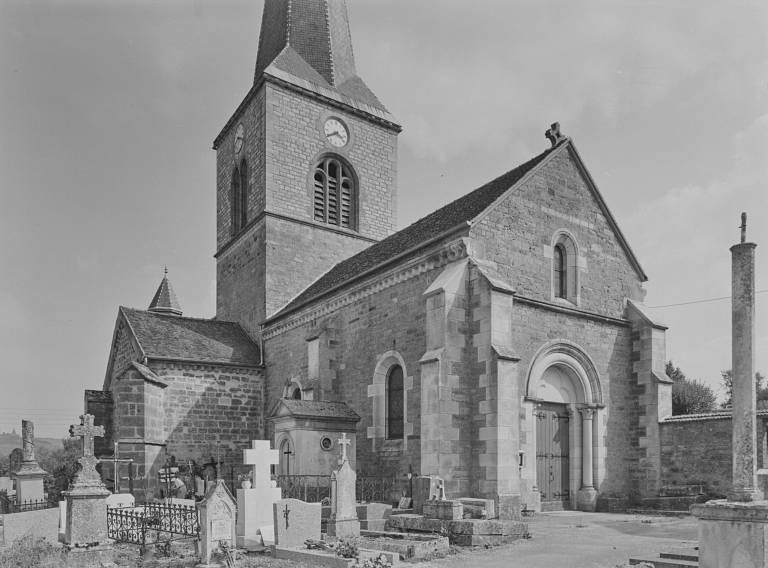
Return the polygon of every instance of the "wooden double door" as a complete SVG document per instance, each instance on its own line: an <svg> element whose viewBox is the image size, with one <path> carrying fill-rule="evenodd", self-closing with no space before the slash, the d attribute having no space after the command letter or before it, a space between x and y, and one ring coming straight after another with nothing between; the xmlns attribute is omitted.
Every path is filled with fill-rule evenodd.
<svg viewBox="0 0 768 568"><path fill-rule="evenodd" d="M542 511L560 510L570 508L569 449L569 415L565 404L547 403L541 403L535 412L536 424L536 461L537 483L541 496Z"/></svg>

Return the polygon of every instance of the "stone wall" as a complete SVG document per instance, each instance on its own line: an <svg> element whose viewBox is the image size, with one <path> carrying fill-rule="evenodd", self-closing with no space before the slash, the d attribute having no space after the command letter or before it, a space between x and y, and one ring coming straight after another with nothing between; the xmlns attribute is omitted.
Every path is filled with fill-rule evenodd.
<svg viewBox="0 0 768 568"><path fill-rule="evenodd" d="M264 438L264 382L262 369L219 365L209 365L150 360L148 366L157 375L158 381L149 380L133 368L113 381L111 393L114 400L114 437L110 442L119 441L120 458L133 458L135 462L137 498L143 500L145 484L149 485L150 493L156 495L158 470L165 464L166 455L174 456L180 464L192 459L199 464L216 458L217 452L223 464L242 464L242 450L250 445L250 440Z"/></svg>
<svg viewBox="0 0 768 568"><path fill-rule="evenodd" d="M43 538L55 545L58 541L59 507L47 509L0 515L0 545L9 546L16 540L28 535L38 538Z"/></svg>
<svg viewBox="0 0 768 568"><path fill-rule="evenodd" d="M701 485L706 493L713 497L724 497L731 490L732 468L732 423L730 412L718 412L709 414L673 416L660 424L660 440L662 467L661 483L663 490L669 492L676 487ZM768 411L758 411L757 430L757 463L764 468L766 433L766 422L768 418Z"/></svg>
<svg viewBox="0 0 768 568"><path fill-rule="evenodd" d="M391 233L395 225L397 144L394 131L281 87L267 83L240 113L246 132L244 151L252 180L249 197L249 227L232 240L230 214L231 171L234 166L233 139L236 122L217 147L218 238L217 245L217 317L229 321L237 321L253 336L258 334L259 324L282 307L319 276L341 261ZM317 160L326 153L338 154L351 164L357 176L358 190L357 226L355 231L315 222L313 216L313 168ZM323 124L330 115L342 119L350 131L349 143L341 149L329 146L323 133Z"/></svg>

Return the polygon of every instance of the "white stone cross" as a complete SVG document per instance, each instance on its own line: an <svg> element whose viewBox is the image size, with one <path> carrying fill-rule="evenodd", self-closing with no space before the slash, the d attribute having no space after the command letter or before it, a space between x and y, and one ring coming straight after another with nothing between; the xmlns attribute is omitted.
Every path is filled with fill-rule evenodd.
<svg viewBox="0 0 768 568"><path fill-rule="evenodd" d="M347 446L351 445L351 440L347 438L346 433L342 433L342 437L336 441L341 445L342 449L342 455L340 463L342 464L346 461L348 461L347 452Z"/></svg>
<svg viewBox="0 0 768 568"><path fill-rule="evenodd" d="M244 458L244 464L252 466L252 483L254 489L266 488L271 486L271 482L270 465L279 463L279 454L277 450L270 449L270 440L252 440L252 447L243 450Z"/></svg>

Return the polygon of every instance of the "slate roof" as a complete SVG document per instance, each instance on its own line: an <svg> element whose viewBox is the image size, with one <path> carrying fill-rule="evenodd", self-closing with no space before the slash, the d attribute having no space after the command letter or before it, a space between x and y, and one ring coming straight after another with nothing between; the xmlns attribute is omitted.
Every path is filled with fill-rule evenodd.
<svg viewBox="0 0 768 568"><path fill-rule="evenodd" d="M167 313L182 316L182 310L177 298L174 290L167 276L167 269L166 274L163 278L156 292L149 305L149 311L160 313Z"/></svg>
<svg viewBox="0 0 768 568"><path fill-rule="evenodd" d="M449 230L470 222L484 211L517 182L555 150L565 143L561 143L548 149L530 160L432 213L355 255L337 264L307 288L268 321L278 318L309 301L329 292L343 283L350 282L369 270L381 264L392 260L418 245L425 244ZM414 250L413 255L418 254L419 250Z"/></svg>
<svg viewBox="0 0 768 568"><path fill-rule="evenodd" d="M280 399L275 407L275 412L282 404L288 409L292 415L304 417L344 419L358 421L362 418L355 412L344 402L324 401L297 400L293 399Z"/></svg>
<svg viewBox="0 0 768 568"><path fill-rule="evenodd" d="M238 323L207 319L200 319L155 313L121 306L120 311L127 321L146 358L174 359L248 366L258 366L260 362L259 349Z"/></svg>

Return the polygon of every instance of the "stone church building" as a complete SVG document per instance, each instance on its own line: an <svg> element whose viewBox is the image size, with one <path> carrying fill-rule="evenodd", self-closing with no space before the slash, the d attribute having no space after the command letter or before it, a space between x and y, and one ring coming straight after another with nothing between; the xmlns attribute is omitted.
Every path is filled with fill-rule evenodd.
<svg viewBox="0 0 768 568"><path fill-rule="evenodd" d="M217 211L217 316L209 320L184 316L166 275L147 309L119 308L102 390L86 392L86 407L109 427L101 452L108 456L117 442L121 457L133 457L150 486L167 452L180 461L209 459L211 443L236 463L251 439L269 438L280 451L279 473L327 474L335 463L339 433L352 433L358 475L391 476L413 471L443 476L448 496L485 496L514 507L594 509L601 498L655 494L660 484L659 422L671 414L671 383L664 373L666 330L643 312L645 274L572 141L552 125L538 155L401 230L396 230L398 136L402 127L356 72L345 0L266 0L253 85L215 139Z"/></svg>

